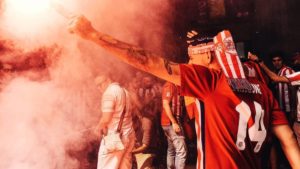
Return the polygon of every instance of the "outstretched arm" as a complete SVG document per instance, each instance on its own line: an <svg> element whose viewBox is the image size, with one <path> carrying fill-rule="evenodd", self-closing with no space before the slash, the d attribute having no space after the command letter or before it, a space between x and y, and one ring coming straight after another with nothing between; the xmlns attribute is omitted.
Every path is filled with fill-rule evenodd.
<svg viewBox="0 0 300 169"><path fill-rule="evenodd" d="M263 61L259 59L256 55L253 55L253 54L249 52L248 55L248 59L249 59L258 63L260 66L271 79L275 82L280 82L289 83L289 80L284 76L279 76L275 73L270 70L264 63Z"/></svg>
<svg viewBox="0 0 300 169"><path fill-rule="evenodd" d="M141 70L152 74L167 81L169 81L175 84L180 85L180 78L179 65L165 60L160 56L154 54L142 48L120 41L108 35L102 33L98 31L92 26L91 22L87 20L84 16L77 16L72 19L69 28L70 33L74 33L87 40L91 40L92 41L125 62Z"/></svg>
<svg viewBox="0 0 300 169"><path fill-rule="evenodd" d="M287 125L279 125L273 127L273 131L276 136L279 140L281 144L281 146L290 164L293 169L297 169L300 168L300 150L297 142L293 132L289 126Z"/></svg>

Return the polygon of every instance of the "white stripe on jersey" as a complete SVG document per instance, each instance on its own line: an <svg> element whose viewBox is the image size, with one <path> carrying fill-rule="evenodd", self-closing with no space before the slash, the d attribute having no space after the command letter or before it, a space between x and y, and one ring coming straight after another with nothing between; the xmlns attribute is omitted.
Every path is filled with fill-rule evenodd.
<svg viewBox="0 0 300 169"><path fill-rule="evenodd" d="M195 120L196 133L197 137L197 147L198 151L197 152L201 151L199 152L201 153L196 155L198 156L197 158L198 160L199 155L201 156L200 160L201 161L197 160L197 166L196 169L204 169L204 160L203 147L201 135L202 134L201 131L201 113L204 113L202 112L201 111L201 104L199 100L197 99L195 99L195 103L197 108L199 119L198 118L199 124L197 124L197 120ZM200 133L197 132L200 131Z"/></svg>
<svg viewBox="0 0 300 169"><path fill-rule="evenodd" d="M245 75L244 70L242 66L242 63L239 61L238 62L239 69L241 73L240 73L242 77L242 78L246 78ZM239 60L239 58L238 54L237 56L236 54L236 59Z"/></svg>
<svg viewBox="0 0 300 169"><path fill-rule="evenodd" d="M224 64L222 61L221 57L220 52L216 51L215 54L216 52L217 59L220 61L218 63L220 64L225 75L227 78L229 76Z"/></svg>
<svg viewBox="0 0 300 169"><path fill-rule="evenodd" d="M287 75L286 76L289 80L291 84L291 85L296 86L296 85L300 85L300 72L297 72Z"/></svg>
<svg viewBox="0 0 300 169"><path fill-rule="evenodd" d="M228 62L229 67L231 71L233 78L237 78L237 75L232 61L231 56L230 54L226 53L225 52L227 62Z"/></svg>
<svg viewBox="0 0 300 169"><path fill-rule="evenodd" d="M291 110L289 96L289 89L288 84L284 83L278 83L278 89L279 93L278 99L279 97L279 103L282 110L286 112L290 112ZM278 75L281 76L289 75L294 72L293 71L291 68L284 66L278 73Z"/></svg>

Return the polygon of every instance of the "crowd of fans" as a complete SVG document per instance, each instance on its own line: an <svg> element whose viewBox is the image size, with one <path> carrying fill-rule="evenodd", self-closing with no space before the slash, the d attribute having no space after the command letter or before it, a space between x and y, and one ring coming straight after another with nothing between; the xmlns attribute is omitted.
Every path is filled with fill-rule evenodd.
<svg viewBox="0 0 300 169"><path fill-rule="evenodd" d="M168 154L170 150L167 149L173 144L168 142L170 136L164 132L165 126L161 122L161 118L165 118L165 114L161 115L165 108L163 102L167 93L166 88L170 88L171 83L166 82L151 75L138 71L133 77L125 86L131 94L135 104L135 112L133 117L135 133L136 133L136 143L132 152L133 160L133 168L181 168L178 166L168 166ZM298 102L296 92L298 90L298 86L292 86L286 83L280 83L272 81L262 69L261 75L272 90L274 95L280 104L281 108L286 114L292 128L294 123L299 123L297 120L297 104ZM189 105L189 101L179 101L183 108L179 110L185 115L181 120L177 120L176 111L174 108L174 102L171 98L172 101L166 103L171 106L171 110L176 121L183 121L185 122L179 125L184 134L184 140L188 148L186 152L187 154L185 164L195 166L197 156L195 132L194 115L188 116ZM275 52L270 54L270 59L273 65L272 71L280 76L284 76L299 71L300 54L296 53L291 57L284 56L282 52ZM265 153L265 159L270 162L262 164L267 168L273 168L288 169L290 167L275 137L270 141L270 145L268 149ZM248 60L243 63L250 71L255 66L259 69L258 64L251 60ZM299 129L295 130L295 135L298 134L298 141L300 147ZM269 61L268 57L264 57L265 61ZM172 127L174 121L169 123ZM176 155L176 150L174 156L181 156L178 154ZM175 94L180 96L180 92ZM191 99L186 96L186 100ZM289 109L285 109L286 104ZM281 85L287 86L282 88ZM289 102L284 104L283 102Z"/></svg>
<svg viewBox="0 0 300 169"><path fill-rule="evenodd" d="M215 146L227 146L226 142L221 145L200 145L199 137L204 134L199 132L204 130L199 121L203 113L204 108L199 108L196 104L204 105L206 113L217 113L221 112L218 106L225 103L228 108L226 113L236 110L242 117L246 111L239 111L240 106L243 102L233 106L236 96L253 101L256 111L261 110L260 104L254 104L263 96L249 96L256 94L266 93L271 97L265 98L269 104L264 105L266 109L270 107L277 110L269 110L277 121L268 126L284 125L288 125L292 128L300 147L300 132L299 87L299 79L295 78L298 74L300 61L300 54L296 53L291 57L287 57L281 52L270 53L270 57L264 56L257 56L249 52L247 61L243 62L243 69L249 81L257 83L249 89L248 81L239 81L228 76L226 80L218 77L218 71L212 70L214 57L210 42L204 42L201 38L195 46L189 47L190 65L181 65L181 84L192 83L180 88L176 80L164 81L145 73L137 71L130 81L125 82L112 76L98 76L94 82L102 94L101 109L102 115L97 128L101 139L99 152L93 150L94 155L86 156L90 159L98 157L98 168L132 168L136 169L153 168L184 169L187 164L197 165L197 169L201 166L200 150L206 149L199 146L210 146L211 150ZM283 151L293 151L284 146L281 150L283 135L279 134L278 140L274 137L267 138L267 148L260 152L261 145L265 140L267 133L272 127L266 129L263 123L264 114L263 109L258 120L260 124L252 136L246 141L244 136L243 140L237 140L232 151L239 152L229 157L235 159L249 157L254 157L257 152L264 154L262 160L253 160L252 163L246 160L241 162L237 160L231 164L225 160L223 162L229 166L236 165L249 164L248 168L257 168L287 169L291 168L290 164L296 165L290 153L287 160ZM0 71L21 71L36 68L43 69L48 62L29 58L25 60L27 67L22 69L17 63L1 63ZM121 139L124 145L122 150L109 153L104 144L103 138L121 128ZM252 153L240 155L240 151L244 150L248 141L258 141ZM228 124L231 119L226 121L221 119L225 123L219 124L214 118L220 117L211 115L210 124L219 130L218 125ZM276 103L268 92L270 88L288 120L281 116L282 112L276 109ZM205 100L212 92L223 99L219 102L215 100ZM214 88L219 83L230 83L221 90ZM171 76L173 70L169 63L165 63L166 69ZM164 77L163 72L151 72L152 68L146 70L160 77ZM261 59L272 64L273 70L268 69ZM208 68L201 67L196 63L207 61ZM199 99L191 97L194 91L199 93ZM208 165L217 166L219 161L211 161ZM279 131L290 131L272 129L277 137ZM299 153L298 149L293 152L297 159ZM214 134L224 135L219 133L210 133L212 138ZM275 80L279 77L283 77L283 80ZM97 160L88 160L95 164ZM249 123L245 122L245 130ZM201 100L205 103L200 103L196 101ZM95 149L100 145L94 144ZM197 79L203 76L203 80ZM201 43L206 45L198 46ZM194 67L190 69L192 63ZM201 72L199 76L196 72ZM215 158L223 157L221 155ZM88 166L97 166L92 164Z"/></svg>
<svg viewBox="0 0 300 169"><path fill-rule="evenodd" d="M189 64L183 64L173 63L163 57L141 48L118 40L95 29L90 22L83 15L74 18L69 27L70 31L85 39L92 41L112 54L117 58L137 68L167 81L163 88L161 109L156 109L155 101L156 85L148 85L151 80L143 78L143 89L136 89L133 95L137 95L138 109L142 123L138 128L143 130L138 147L132 151L126 148L112 154L106 154L107 160L111 162L109 168L131 168L131 165L124 167L123 163L131 160L132 156L126 156L129 150L135 158L138 165L132 165L138 168L148 168L155 167L155 157L159 157L159 166L162 165L166 168L185 168L187 152L185 140L187 135L183 129L183 121L194 117L196 134L197 150L197 169L206 168L247 168L251 169L266 168L300 168L300 150L290 123L295 122L295 124L300 122L289 117L294 111L293 105L287 105L286 101L294 101L288 92L285 84L281 86L276 85L275 92L279 91L278 96L282 93L282 100L273 96L268 84L268 78L262 71L260 67L261 59L250 60L242 64L237 54L231 34L226 29L212 38L201 38L195 30L187 33ZM143 163L138 155L150 146L149 138L157 142L165 139L152 134L151 130L156 131L157 126L162 128L167 144L167 153L163 159L160 153L151 155L143 159L151 159ZM283 77L294 70L283 65L282 55L274 54L272 58L273 65L279 72L279 76ZM282 154L275 148L276 144L272 135L277 137L289 164L284 163L284 160L279 160ZM180 110L181 100L186 100L186 110L193 110L186 116ZM298 83L299 78L291 77L287 75L287 79ZM156 117L161 117L160 125L155 126L159 121ZM154 144L158 149L163 150L159 144ZM98 163L102 164L106 161L99 160L98 154ZM116 97L110 102L121 100ZM181 95L189 98L180 99ZM249 52L248 57L255 56ZM104 111L102 106L102 113L110 113ZM125 102L124 108L129 104ZM123 157L118 155L121 151ZM178 91L176 85L180 86ZM113 118L115 113L111 113ZM280 102L281 111L278 102ZM105 100L101 99L104 104Z"/></svg>
<svg viewBox="0 0 300 169"><path fill-rule="evenodd" d="M174 158L180 155L176 155L176 151L168 150L172 145L168 136L165 135L164 128L171 125L171 131L174 123L174 119L166 123L161 122L161 118L168 118L165 113L162 114L165 108L163 102L167 95L170 97L172 93L168 93L165 86L171 86L164 81L149 74L137 71L129 82L123 84L130 94L134 103L133 125L135 132L136 143L132 151L133 161L133 168L166 168L170 161L168 153L173 153ZM272 81L263 70L262 72L264 80L269 86L279 103L281 108L285 113L294 131L300 146L299 113L297 118L297 112L298 100L297 96L298 86L293 86L288 83ZM185 151L184 164L195 165L197 156L194 118L192 115L187 117L190 102L190 98L185 97L184 101L180 97L180 112L184 115L176 115L176 110L175 101L171 99L165 104L171 105L171 111L174 115L175 121L182 122L179 126L180 130L183 134L183 139L186 144L187 149ZM270 63L272 71L279 76L286 76L299 71L300 65L300 53L297 52L290 56L286 56L283 52L276 51L271 53L269 57L262 57L266 63ZM37 58L33 54L23 63L5 62L1 63L1 73L3 84L5 79L4 75L8 72L15 73L25 72L32 69L39 69L44 63L38 58L43 58L43 52L37 51ZM278 140L274 137L271 141L272 145L266 153L268 154L264 164L266 168L273 168L288 169L290 167L280 147ZM90 155L86 157L91 164L88 165L89 167L94 166L97 160L93 160L98 152L94 149L98 149L98 144L94 142L89 148ZM243 63L245 66L249 65L249 60ZM27 62L31 59L36 62ZM178 97L181 93L175 93ZM29 68L22 68L26 66ZM180 168L178 165L176 168Z"/></svg>

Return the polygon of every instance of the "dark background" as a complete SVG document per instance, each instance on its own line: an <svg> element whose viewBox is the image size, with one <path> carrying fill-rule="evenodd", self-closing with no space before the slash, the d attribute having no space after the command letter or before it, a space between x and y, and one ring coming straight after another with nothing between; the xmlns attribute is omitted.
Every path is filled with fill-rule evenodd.
<svg viewBox="0 0 300 169"><path fill-rule="evenodd" d="M174 19L169 22L174 39L172 39L176 47L169 49L167 54L174 56L173 58L178 61L186 61L187 59L185 39L187 31L194 29L204 35L214 35L218 32L224 29L230 30L233 36L235 42L240 44L242 51L236 46L241 57L249 51L256 53L266 61L270 60L268 57L271 52L278 51L282 51L285 53L285 57L289 57L294 53L300 50L299 46L300 42L300 24L299 20L300 16L298 13L300 6L300 0L234 0L174 0L172 3ZM223 8L218 8L218 5L214 4L215 1L223 3ZM221 11L221 14L212 13L215 11Z"/></svg>

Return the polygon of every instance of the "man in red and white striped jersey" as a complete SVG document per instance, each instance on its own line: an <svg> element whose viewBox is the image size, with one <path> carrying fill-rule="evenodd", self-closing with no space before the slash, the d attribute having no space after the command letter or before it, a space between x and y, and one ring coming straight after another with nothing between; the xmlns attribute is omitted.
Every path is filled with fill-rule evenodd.
<svg viewBox="0 0 300 169"><path fill-rule="evenodd" d="M282 110L285 112L288 117L290 117L290 113L292 108L292 103L291 90L288 83L283 83L279 82L276 86L276 97ZM283 63L283 54L280 52L276 52L271 55L272 63L277 72L278 76L285 76L293 73L294 71L293 69L287 66Z"/></svg>
<svg viewBox="0 0 300 169"><path fill-rule="evenodd" d="M166 82L163 87L162 94L162 105L163 107L161 115L161 125L163 129L168 142L167 157L167 169L184 169L187 156L187 147L185 142L185 138L183 130L183 122L186 118L182 108L183 104L183 101L180 96L180 87L170 82Z"/></svg>

